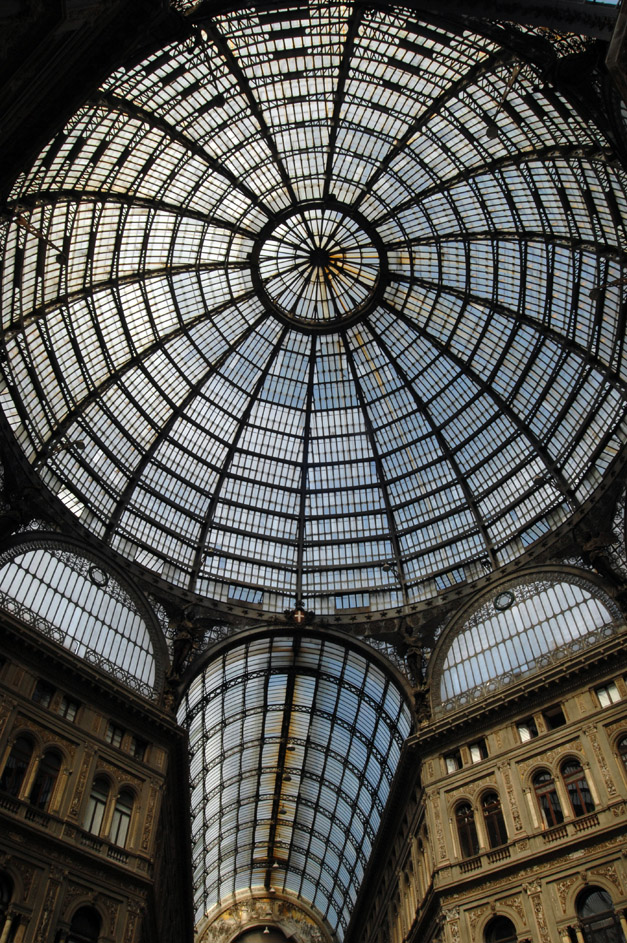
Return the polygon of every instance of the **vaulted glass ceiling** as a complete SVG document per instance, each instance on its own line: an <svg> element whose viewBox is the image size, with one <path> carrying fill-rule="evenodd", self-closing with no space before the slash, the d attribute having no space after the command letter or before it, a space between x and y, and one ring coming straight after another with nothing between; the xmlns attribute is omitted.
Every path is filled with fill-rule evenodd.
<svg viewBox="0 0 627 943"><path fill-rule="evenodd" d="M213 920L217 907L249 893L285 896L306 901L325 920L339 941L343 938L376 837L404 741L412 729L411 712L399 685L365 652L319 636L281 636L253 638L221 651L190 684L177 716L189 732L194 890L197 926L201 926L204 914Z"/></svg>
<svg viewBox="0 0 627 943"><path fill-rule="evenodd" d="M420 22L408 11L314 1L218 14L200 21L189 36L112 75L16 183L3 229L3 408L30 463L92 533L172 584L214 599L259 604L269 611L293 607L297 600L320 613L407 605L518 557L530 543L569 518L594 489L624 440L625 371L621 307L624 273L625 175L603 130L546 79L541 53L550 47L537 32L526 56L521 29L493 25L477 32L453 21Z"/></svg>

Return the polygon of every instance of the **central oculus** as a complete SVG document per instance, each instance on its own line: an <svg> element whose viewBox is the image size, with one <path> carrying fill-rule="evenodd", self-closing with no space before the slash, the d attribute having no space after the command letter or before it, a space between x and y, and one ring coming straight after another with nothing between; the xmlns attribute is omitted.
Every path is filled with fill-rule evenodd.
<svg viewBox="0 0 627 943"><path fill-rule="evenodd" d="M383 290L387 268L384 248L379 237L361 214L335 201L331 204L312 202L293 208L270 221L259 234L252 255L253 278L264 303L284 321L307 330L329 331L363 317L377 305Z"/></svg>

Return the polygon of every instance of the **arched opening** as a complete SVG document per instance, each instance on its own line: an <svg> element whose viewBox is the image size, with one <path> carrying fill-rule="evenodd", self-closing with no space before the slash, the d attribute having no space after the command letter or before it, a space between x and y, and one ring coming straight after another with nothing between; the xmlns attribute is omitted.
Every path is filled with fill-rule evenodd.
<svg viewBox="0 0 627 943"><path fill-rule="evenodd" d="M549 771L545 770L541 770L533 777L533 785L540 810L543 817L544 825L549 828L553 827L562 823L564 818L554 780Z"/></svg>
<svg viewBox="0 0 627 943"><path fill-rule="evenodd" d="M569 796L573 814L577 817L581 816L593 811L595 807L585 775L580 763L576 760L571 759L562 764L560 771Z"/></svg>
<svg viewBox="0 0 627 943"><path fill-rule="evenodd" d="M100 776L94 780L90 794L84 821L84 828L93 834L100 835L107 803L109 798L110 786L108 780L104 777Z"/></svg>
<svg viewBox="0 0 627 943"><path fill-rule="evenodd" d="M92 907L85 906L80 908L74 915L71 922L67 943L97 943L100 934L101 922L100 914Z"/></svg>
<svg viewBox="0 0 627 943"><path fill-rule="evenodd" d="M285 943L288 939L281 929L267 925L249 929L236 938L235 943Z"/></svg>
<svg viewBox="0 0 627 943"><path fill-rule="evenodd" d="M508 837L499 797L496 792L490 792L484 794L481 801L484 820L489 845L492 849L507 843Z"/></svg>
<svg viewBox="0 0 627 943"><path fill-rule="evenodd" d="M29 797L30 804L41 810L48 810L60 769L62 757L57 750L49 750L44 754L38 767L36 776Z"/></svg>
<svg viewBox="0 0 627 943"><path fill-rule="evenodd" d="M122 789L117 798L114 810L111 828L110 839L113 843L122 847L126 845L134 803L134 797L130 790Z"/></svg>
<svg viewBox="0 0 627 943"><path fill-rule="evenodd" d="M33 749L33 743L31 739L20 735L15 741L11 750L0 779L0 789L12 796L18 797L21 792L26 772L31 760Z"/></svg>
<svg viewBox="0 0 627 943"><path fill-rule="evenodd" d="M0 932L4 924L13 892L13 883L8 875L0 873Z"/></svg>
<svg viewBox="0 0 627 943"><path fill-rule="evenodd" d="M586 943L624 943L624 938L618 917L615 913L612 899L608 893L601 888L592 886L581 892L577 899L577 913Z"/></svg>
<svg viewBox="0 0 627 943"><path fill-rule="evenodd" d="M455 815L457 826L461 854L463 858L473 857L479 853L479 845L473 809L469 803L465 802L458 805L455 810Z"/></svg>
<svg viewBox="0 0 627 943"><path fill-rule="evenodd" d="M621 760L626 772L627 772L627 734L618 741L618 752Z"/></svg>
<svg viewBox="0 0 627 943"><path fill-rule="evenodd" d="M484 939L486 943L516 943L517 939L516 929L512 921L503 916L498 916L491 920L486 928Z"/></svg>

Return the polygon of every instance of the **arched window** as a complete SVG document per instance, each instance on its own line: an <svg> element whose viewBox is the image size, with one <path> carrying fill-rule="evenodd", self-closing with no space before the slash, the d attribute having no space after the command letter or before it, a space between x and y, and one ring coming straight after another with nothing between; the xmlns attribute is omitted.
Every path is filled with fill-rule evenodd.
<svg viewBox="0 0 627 943"><path fill-rule="evenodd" d="M13 884L8 875L0 874L0 929L2 928L5 920L13 892Z"/></svg>
<svg viewBox="0 0 627 943"><path fill-rule="evenodd" d="M479 853L479 846L474 816L474 811L472 807L469 803L461 803L456 807L455 811L461 854L463 858L473 857Z"/></svg>
<svg viewBox="0 0 627 943"><path fill-rule="evenodd" d="M577 914L579 918L586 943L624 943L624 938L619 921L615 913L612 900L609 894L601 888L592 886L584 890L577 898Z"/></svg>
<svg viewBox="0 0 627 943"><path fill-rule="evenodd" d="M489 846L493 848L506 844L508 840L507 832L501 808L500 798L496 792L490 792L483 795L482 800L482 808Z"/></svg>
<svg viewBox="0 0 627 943"><path fill-rule="evenodd" d="M109 796L110 786L106 778L102 777L97 777L93 783L86 812L84 823L84 828L93 834L99 835L101 831L105 811Z"/></svg>
<svg viewBox="0 0 627 943"><path fill-rule="evenodd" d="M533 785L536 795L543 817L545 825L549 828L563 823L563 815L553 778L549 772L545 770L541 770L533 777Z"/></svg>
<svg viewBox="0 0 627 943"><path fill-rule="evenodd" d="M591 795L583 769L578 761L572 759L566 761L561 768L561 774L565 785L567 789L574 816L581 816L593 811L595 806Z"/></svg>
<svg viewBox="0 0 627 943"><path fill-rule="evenodd" d="M67 943L97 943L99 937L101 925L101 918L95 909L91 907L86 906L80 908L74 915L71 922Z"/></svg>
<svg viewBox="0 0 627 943"><path fill-rule="evenodd" d="M505 917L501 916L496 916L488 925L485 932L485 943L516 943L517 939L516 930L512 921Z"/></svg>
<svg viewBox="0 0 627 943"><path fill-rule="evenodd" d="M45 753L42 758L38 768L34 783L31 789L29 798L30 804L42 810L47 810L50 802L61 764L61 755L55 750L50 750Z"/></svg>
<svg viewBox="0 0 627 943"><path fill-rule="evenodd" d="M31 760L33 749L33 743L28 737L20 736L15 740L0 779L0 789L15 797L20 795L25 775Z"/></svg>
<svg viewBox="0 0 627 943"><path fill-rule="evenodd" d="M121 790L117 798L113 814L111 829L110 839L114 844L124 847L126 844L134 802L133 794L128 790Z"/></svg>
<svg viewBox="0 0 627 943"><path fill-rule="evenodd" d="M619 740L617 745L619 754L626 771L627 771L627 734Z"/></svg>

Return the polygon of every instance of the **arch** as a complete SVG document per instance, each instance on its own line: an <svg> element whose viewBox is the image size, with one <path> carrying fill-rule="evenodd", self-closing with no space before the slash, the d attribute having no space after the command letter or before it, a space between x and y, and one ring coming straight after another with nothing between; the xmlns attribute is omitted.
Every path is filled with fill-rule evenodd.
<svg viewBox="0 0 627 943"><path fill-rule="evenodd" d="M25 778L33 757L34 743L33 737L19 734L14 741L0 777L0 789L14 797L19 797L23 787Z"/></svg>
<svg viewBox="0 0 627 943"><path fill-rule="evenodd" d="M488 923L484 932L484 939L485 943L516 943L517 939L517 934L515 926L509 918L501 915L495 915Z"/></svg>
<svg viewBox="0 0 627 943"><path fill-rule="evenodd" d="M624 943L624 938L618 917L615 912L613 901L608 891L599 886L593 885L587 887L578 894L576 901L576 910L584 937L585 943Z"/></svg>
<svg viewBox="0 0 627 943"><path fill-rule="evenodd" d="M0 926L1 928L5 918L14 893L14 883L10 876L5 872L0 872Z"/></svg>
<svg viewBox="0 0 627 943"><path fill-rule="evenodd" d="M461 857L466 858L474 857L478 854L480 849L478 835L476 826L474 809L471 803L464 799L456 804L454 811Z"/></svg>
<svg viewBox="0 0 627 943"><path fill-rule="evenodd" d="M144 597L111 562L78 542L56 537L31 534L13 542L0 556L0 607L35 628L46 636L145 696L152 698L163 686L167 661L167 650L156 615Z"/></svg>
<svg viewBox="0 0 627 943"><path fill-rule="evenodd" d="M29 803L43 812L48 810L52 799L63 760L62 752L58 749L54 747L45 750L38 764L34 780L29 793Z"/></svg>
<svg viewBox="0 0 627 943"><path fill-rule="evenodd" d="M84 905L77 909L71 919L70 928L67 939L67 943L97 943L99 938L102 925L102 917L94 906Z"/></svg>
<svg viewBox="0 0 627 943"><path fill-rule="evenodd" d="M285 943L292 938L286 936L282 929L275 926L262 925L255 927L251 927L236 937L233 943Z"/></svg>
<svg viewBox="0 0 627 943"><path fill-rule="evenodd" d="M579 760L573 757L569 757L560 763L560 772L569 797L573 815L579 817L593 811L595 806L583 768Z"/></svg>
<svg viewBox="0 0 627 943"><path fill-rule="evenodd" d="M598 583L573 570L563 572L547 569L530 571L524 580L504 582L463 609L444 632L436 647L429 672L435 708L453 710L543 669L622 630L623 620L616 604Z"/></svg>
<svg viewBox="0 0 627 943"><path fill-rule="evenodd" d="M135 793L131 789L124 787L118 793L115 800L109 836L109 840L114 844L122 847L126 846L129 835L135 802Z"/></svg>
<svg viewBox="0 0 627 943"><path fill-rule="evenodd" d="M508 843L508 837L507 830L502 810L500 798L496 790L488 790L481 795L481 807L483 815L483 820L488 842L490 848L495 848Z"/></svg>
<svg viewBox="0 0 627 943"><path fill-rule="evenodd" d="M111 791L111 783L108 777L98 773L93 780L83 820L83 828L95 835L100 836L105 822L105 815Z"/></svg>
<svg viewBox="0 0 627 943"><path fill-rule="evenodd" d="M627 773L627 732L623 732L616 741L616 748L618 756L622 763L624 772Z"/></svg>
<svg viewBox="0 0 627 943"><path fill-rule="evenodd" d="M564 817L554 778L551 772L547 769L540 769L532 776L532 784L545 828L552 828L563 823Z"/></svg>
<svg viewBox="0 0 627 943"><path fill-rule="evenodd" d="M189 731L192 774L195 784L192 794L193 865L200 870L195 907L199 918L237 893L253 894L270 884L277 893L297 893L340 936L365 872L404 743L414 724L411 706L393 668L372 649L347 638L311 631L294 633L277 629L230 638L205 655L190 680L178 713L179 722Z"/></svg>

